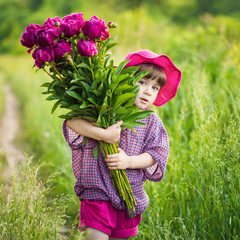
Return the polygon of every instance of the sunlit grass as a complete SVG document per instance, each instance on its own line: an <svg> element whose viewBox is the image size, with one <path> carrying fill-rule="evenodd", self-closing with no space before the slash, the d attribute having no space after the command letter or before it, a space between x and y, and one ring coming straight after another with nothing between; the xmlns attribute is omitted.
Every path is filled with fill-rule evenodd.
<svg viewBox="0 0 240 240"><path fill-rule="evenodd" d="M25 240L35 239L43 240L48 239L61 239L61 231L63 231L65 221L65 202L67 201L66 196L62 195L56 196L50 200L47 196L53 189L54 176L49 177L43 181L39 179L38 173L41 166L32 165L30 160L26 158L26 164L17 171L13 178L12 186L11 187L2 180L1 182L0 195L0 239L27 239Z"/></svg>

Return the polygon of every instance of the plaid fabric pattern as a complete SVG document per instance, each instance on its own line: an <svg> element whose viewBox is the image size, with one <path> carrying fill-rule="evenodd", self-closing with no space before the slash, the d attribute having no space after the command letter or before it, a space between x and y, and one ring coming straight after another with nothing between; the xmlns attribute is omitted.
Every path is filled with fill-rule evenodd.
<svg viewBox="0 0 240 240"><path fill-rule="evenodd" d="M156 113L152 113L147 119L139 120L147 125L142 127L136 127L135 129L138 134L135 133L129 129L122 130L119 146L121 148L125 151L127 155L138 155L147 152L152 155L156 162L156 164L146 169L125 169L137 203L135 216L142 214L148 206L149 200L147 195L143 188L143 184L147 179L158 183L163 178L169 153L169 142L167 133L160 119ZM111 201L114 207L125 210L127 215L127 208L114 189L112 183L109 170L104 160L102 153L99 151L99 158L95 159L93 155L93 150L98 142L92 139L88 139L87 143L83 146L84 137L79 135L66 126L66 119L63 124L63 133L66 141L72 149L72 168L77 181L74 187L75 192L79 199L98 200L102 200Z"/></svg>

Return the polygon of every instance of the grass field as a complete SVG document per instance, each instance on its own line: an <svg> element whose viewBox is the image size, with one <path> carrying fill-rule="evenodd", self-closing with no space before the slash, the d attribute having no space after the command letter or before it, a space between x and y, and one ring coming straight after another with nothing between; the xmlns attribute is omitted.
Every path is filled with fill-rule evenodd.
<svg viewBox="0 0 240 240"><path fill-rule="evenodd" d="M150 204L143 217L138 236L131 239L240 239L240 196L239 192L240 166L240 99L239 95L240 83L240 63L239 52L240 22L227 17L214 17L206 16L194 24L183 26L168 23L166 19L159 19L159 24L153 24L153 20L141 9L136 12L128 12L120 19L118 32L120 45L113 52L113 58L119 63L129 51L148 48L156 52L169 55L177 66L181 69L183 74L182 79L177 97L157 110L168 132L170 141L170 153L165 177L161 183L146 182L145 187L150 199ZM60 111L50 115L51 104L45 101L40 85L49 79L42 71L35 72L32 68L33 60L27 56L20 56L4 55L0 56L0 84L3 85L6 80L12 84L13 90L19 100L20 106L22 131L21 140L24 149L38 162L45 165L38 170L39 182L55 173L52 190L47 192L41 191L40 196L46 196L49 202L60 194L64 194L68 201L62 201L67 219L60 210L58 217L59 221L66 220L66 227L71 235L70 239L82 238L74 230L79 212L79 204L73 193L74 179L71 168L71 155L70 150L64 141L61 130L62 120L57 117ZM0 200L0 204L6 204L6 196L2 193ZM120 28L127 22L132 22L129 28ZM12 223L13 219L4 219L4 224ZM24 216L23 221L29 221L28 216ZM57 234L48 239L58 239ZM27 194L27 190L23 188L23 196ZM4 98L0 93L1 104ZM2 223L0 230L4 230ZM14 206L5 205L10 208Z"/></svg>

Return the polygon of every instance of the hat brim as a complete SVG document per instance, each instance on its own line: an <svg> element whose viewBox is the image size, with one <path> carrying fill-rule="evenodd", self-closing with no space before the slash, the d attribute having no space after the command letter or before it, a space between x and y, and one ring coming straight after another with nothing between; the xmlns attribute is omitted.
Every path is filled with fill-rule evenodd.
<svg viewBox="0 0 240 240"><path fill-rule="evenodd" d="M148 50L141 50L141 51L129 53L126 57L125 60L129 60L131 61L127 63L126 68L131 66L135 66L140 64L143 63L152 63L162 67L165 73L167 78L166 83L160 90L156 99L154 103L155 106L161 106L166 103L174 97L175 97L181 80L181 71L176 67L168 56L164 55L158 55Z"/></svg>

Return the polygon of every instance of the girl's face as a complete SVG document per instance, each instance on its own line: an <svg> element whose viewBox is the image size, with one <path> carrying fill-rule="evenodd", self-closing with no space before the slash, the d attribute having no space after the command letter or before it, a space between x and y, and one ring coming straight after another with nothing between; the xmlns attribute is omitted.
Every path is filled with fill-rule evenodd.
<svg viewBox="0 0 240 240"><path fill-rule="evenodd" d="M135 99L134 104L137 107L142 110L146 108L147 108L153 104L159 92L161 87L158 82L154 79L155 80L149 79L144 78L140 80L137 83L140 87L139 91Z"/></svg>

